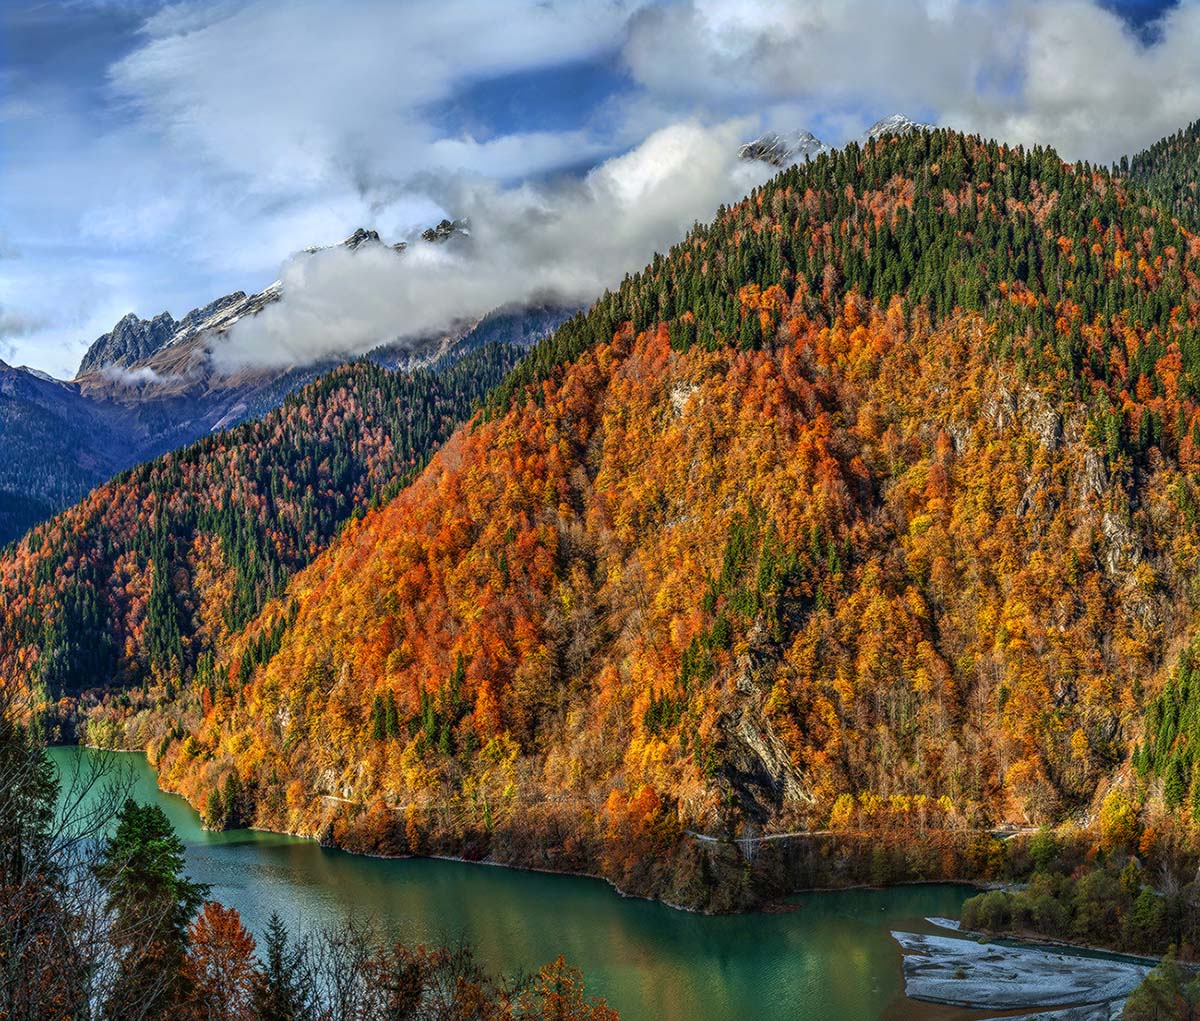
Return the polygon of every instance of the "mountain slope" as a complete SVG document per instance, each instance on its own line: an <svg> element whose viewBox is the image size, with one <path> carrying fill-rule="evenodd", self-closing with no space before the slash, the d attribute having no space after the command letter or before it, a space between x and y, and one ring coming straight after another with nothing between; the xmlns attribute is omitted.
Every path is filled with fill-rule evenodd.
<svg viewBox="0 0 1200 1021"><path fill-rule="evenodd" d="M149 321L129 315L91 345L82 362L78 379L67 384L27 371L0 367L0 437L5 443L0 472L0 548L35 524L76 501L118 471L272 410L292 392L349 360L350 354L292 367L265 366L226 370L213 356L213 347L237 322L255 315L282 297L282 285L277 283L253 295L236 292L188 313L178 321L165 312ZM500 308L479 321L465 320L436 335L381 346L367 357L388 368L413 368L438 361L451 351L466 352L493 342L531 344L558 325L572 310L548 304ZM428 231L424 243L455 244L466 238L466 224L447 221ZM359 229L338 244L351 251L384 245L375 231ZM387 245L399 259L407 244Z"/></svg>
<svg viewBox="0 0 1200 1021"><path fill-rule="evenodd" d="M1158 203L1192 224L1200 223L1200 119L1190 125L1121 163L1121 171L1146 190Z"/></svg>
<svg viewBox="0 0 1200 1021"><path fill-rule="evenodd" d="M1055 820L1087 808L1124 762L1144 705L1194 621L1196 468L1200 447L1200 240L1103 172L1065 165L1050 149L1022 151L943 131L892 136L787 170L540 343L490 396L483 417L451 439L414 484L349 528L225 650L215 682L194 691L204 717L189 737L156 747L163 783L222 819L311 833L356 849L450 853L605 874L628 890L719 908L806 883L988 874L1004 852L987 833L996 823ZM820 831L810 841L753 843L763 831ZM755 867L719 868L742 855ZM704 843L694 833L748 843Z"/></svg>
<svg viewBox="0 0 1200 1021"><path fill-rule="evenodd" d="M87 401L76 384L47 379L24 369L13 368L0 362L0 509L0 547L22 534L32 525L84 496L92 487L132 461L136 455L134 444L124 436L122 415L117 409Z"/></svg>
<svg viewBox="0 0 1200 1021"><path fill-rule="evenodd" d="M0 679L26 682L49 703L64 699L61 722L69 726L74 697L89 689L153 687L157 702L194 677L210 675L213 655L229 633L239 628L326 544L348 518L399 485L515 362L519 349L490 344L440 369L393 373L365 361L342 367L302 390L264 418L211 437L116 477L69 511L33 530L0 561Z"/></svg>

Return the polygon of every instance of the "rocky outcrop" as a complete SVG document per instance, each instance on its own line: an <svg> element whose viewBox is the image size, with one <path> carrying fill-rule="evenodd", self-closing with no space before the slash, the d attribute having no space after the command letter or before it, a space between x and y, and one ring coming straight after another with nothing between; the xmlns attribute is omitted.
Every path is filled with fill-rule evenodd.
<svg viewBox="0 0 1200 1021"><path fill-rule="evenodd" d="M444 219L435 226L422 231L421 237L424 241L434 243L442 243L456 237L469 237L469 223L465 220L456 220Z"/></svg>
<svg viewBox="0 0 1200 1021"><path fill-rule="evenodd" d="M104 334L94 341L82 359L78 374L82 375L111 366L127 366L149 357L167 343L177 328L176 320L166 311L151 319L142 319L131 313L122 318L109 333Z"/></svg>
<svg viewBox="0 0 1200 1021"><path fill-rule="evenodd" d="M766 693L770 686L769 676L757 676L748 656L742 663L736 685L738 704L724 718L721 728L722 771L724 782L739 801L746 816L757 823L763 824L787 804L811 803L813 799L802 773L794 764L784 741L780 738L764 710ZM769 668L763 668L764 675L771 672Z"/></svg>
<svg viewBox="0 0 1200 1021"><path fill-rule="evenodd" d="M211 303L192 310L178 322L166 311L151 319L142 319L131 313L122 318L110 332L96 339L85 353L76 376L81 377L107 369L128 368L147 360L166 346L184 341L209 327L212 322L225 317L230 309L250 301L244 292L238 291L224 296Z"/></svg>
<svg viewBox="0 0 1200 1021"><path fill-rule="evenodd" d="M931 124L914 121L902 114L896 113L879 120L863 133L863 139L876 138L889 135L904 135L916 131L934 130L936 126Z"/></svg>
<svg viewBox="0 0 1200 1021"><path fill-rule="evenodd" d="M776 167L782 168L815 159L819 156L833 151L833 147L822 141L809 131L800 129L790 132L769 131L738 148L738 157L744 160L764 162ZM890 135L904 135L913 131L932 130L934 125L917 122L901 114L893 114L876 122L856 140L863 145L870 139Z"/></svg>

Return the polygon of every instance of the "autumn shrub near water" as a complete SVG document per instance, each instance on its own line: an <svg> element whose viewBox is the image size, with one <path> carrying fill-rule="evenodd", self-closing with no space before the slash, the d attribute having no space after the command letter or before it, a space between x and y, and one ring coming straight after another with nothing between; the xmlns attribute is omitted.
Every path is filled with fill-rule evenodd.
<svg viewBox="0 0 1200 1021"><path fill-rule="evenodd" d="M1011 872L1014 886L987 891L965 901L960 918L965 929L996 935L1029 936L1106 948L1140 955L1159 956L1176 947L1181 959L1195 959L1200 951L1200 879L1176 853L1140 855L1138 843L1115 843L1112 831L1102 827L1099 833L1070 829L1058 833L1044 828L1028 840L1019 858L1031 872L1015 867ZM1124 826L1123 810L1108 825Z"/></svg>

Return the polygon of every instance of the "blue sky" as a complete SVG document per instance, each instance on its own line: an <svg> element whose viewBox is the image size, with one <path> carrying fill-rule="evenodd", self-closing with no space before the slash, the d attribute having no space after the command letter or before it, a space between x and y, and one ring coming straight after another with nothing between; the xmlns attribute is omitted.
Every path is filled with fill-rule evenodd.
<svg viewBox="0 0 1200 1021"><path fill-rule="evenodd" d="M1048 141L1069 157L1110 160L1200 116L1200 0L936 0L903 4L887 0L722 0L386 3L381 0L157 3L146 0L7 0L0 15L0 358L70 376L88 342L126 313L183 312L233 289L257 290L275 278L289 252L335 241L363 223L395 239L464 208L520 234L529 210L552 209L566 223L616 217L603 268L634 267L680 223L712 212L706 203L745 183L718 159L687 158L716 176L691 182L694 204L664 203L652 237L636 225L643 211L597 207L595 182L572 193L588 169L633 151L619 170L652 181L656 172L641 148L673 160L680 146L716 146L772 128L806 127L836 145L893 111L1022 142ZM532 230L509 260L519 267L562 257L561 283L583 294L607 278L586 273L588 239ZM431 322L417 293L379 316ZM608 175L609 196L641 194L642 184ZM521 294L518 283L495 267L494 295ZM337 295L329 294L317 306L338 321ZM448 316L459 297L450 291L434 302ZM315 329L335 329L311 311ZM493 272L482 260L471 273Z"/></svg>

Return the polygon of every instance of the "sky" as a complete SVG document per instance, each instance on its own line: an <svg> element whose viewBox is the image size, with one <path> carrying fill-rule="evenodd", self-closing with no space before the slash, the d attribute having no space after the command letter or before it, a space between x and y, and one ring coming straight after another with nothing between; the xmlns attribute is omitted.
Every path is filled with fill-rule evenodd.
<svg viewBox="0 0 1200 1021"><path fill-rule="evenodd" d="M1065 158L1108 162L1200 118L1200 0L515 0L294 0L163 2L156 0L4 0L0 5L0 359L71 378L87 345L126 313L181 315L232 290L254 291L282 278L285 300L232 333L220 355L234 363L292 363L429 333L507 302L547 297L584 303L762 179L768 170L738 162L736 146L767 129L806 129L838 145L892 112L1013 142L1053 144ZM334 243L360 226L375 227L388 242L409 238L444 215L469 217L473 240L453 250L415 244L401 257L379 250L291 257L309 246Z"/></svg>

